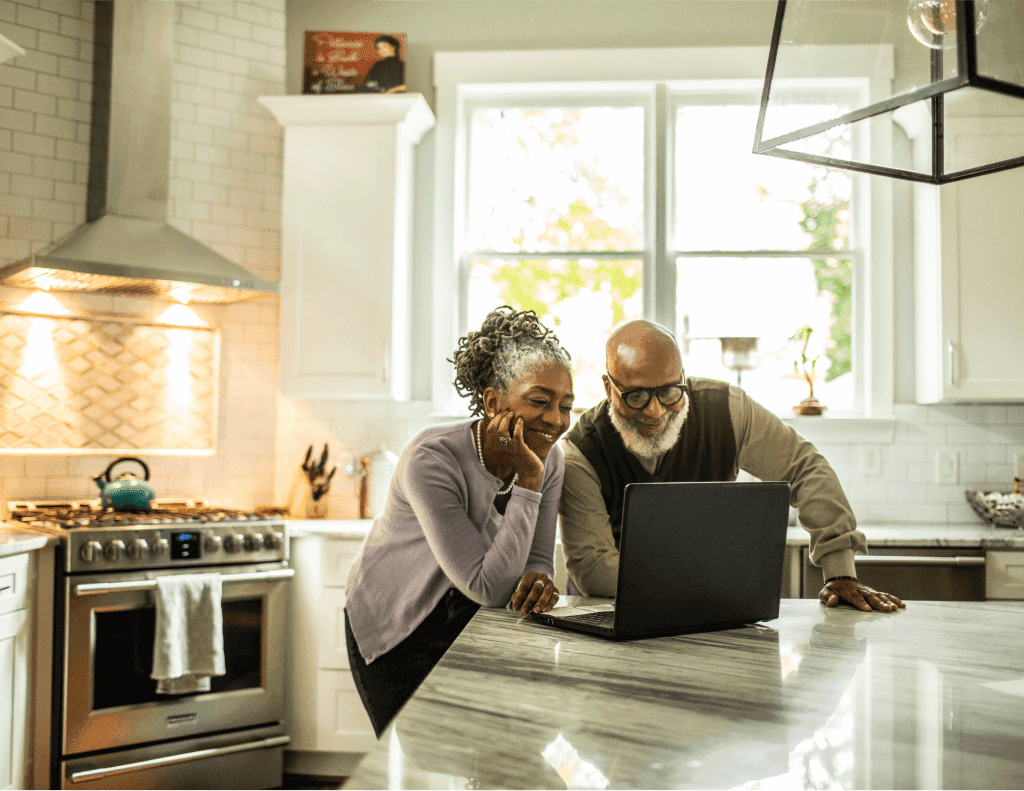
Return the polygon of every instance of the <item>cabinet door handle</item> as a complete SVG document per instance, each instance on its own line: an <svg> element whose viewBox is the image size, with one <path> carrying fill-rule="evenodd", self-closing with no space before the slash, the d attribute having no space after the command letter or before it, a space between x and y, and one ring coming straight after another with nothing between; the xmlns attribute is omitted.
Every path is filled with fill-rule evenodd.
<svg viewBox="0 0 1024 791"><path fill-rule="evenodd" d="M955 354L953 341L952 343L951 339L948 343L948 383L949 387L954 387L956 382L955 371Z"/></svg>
<svg viewBox="0 0 1024 791"><path fill-rule="evenodd" d="M909 565L978 567L985 565L985 558L981 556L858 556L855 560L856 567L867 566L898 566Z"/></svg>

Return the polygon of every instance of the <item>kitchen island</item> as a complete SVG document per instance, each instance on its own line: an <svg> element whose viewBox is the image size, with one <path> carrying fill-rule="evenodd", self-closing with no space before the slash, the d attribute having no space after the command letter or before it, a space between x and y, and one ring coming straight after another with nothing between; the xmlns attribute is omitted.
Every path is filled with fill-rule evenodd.
<svg viewBox="0 0 1024 791"><path fill-rule="evenodd" d="M482 609L346 783L345 788L959 788L1022 788L1024 778L1024 602L914 602L895 614L865 613L849 608L828 609L813 600L783 600L779 620L740 629L624 643L558 630L504 610ZM607 601L566 596L566 604Z"/></svg>

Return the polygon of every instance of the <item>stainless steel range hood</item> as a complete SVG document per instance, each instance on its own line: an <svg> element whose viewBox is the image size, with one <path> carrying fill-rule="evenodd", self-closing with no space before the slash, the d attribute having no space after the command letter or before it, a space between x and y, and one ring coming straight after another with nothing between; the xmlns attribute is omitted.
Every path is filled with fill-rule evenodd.
<svg viewBox="0 0 1024 791"><path fill-rule="evenodd" d="M96 5L93 113L87 222L66 237L26 259L0 270L0 286L154 297L177 302L233 302L279 291L277 282L263 280L167 223L171 140L171 70L174 42L174 3L145 0L116 0Z"/></svg>

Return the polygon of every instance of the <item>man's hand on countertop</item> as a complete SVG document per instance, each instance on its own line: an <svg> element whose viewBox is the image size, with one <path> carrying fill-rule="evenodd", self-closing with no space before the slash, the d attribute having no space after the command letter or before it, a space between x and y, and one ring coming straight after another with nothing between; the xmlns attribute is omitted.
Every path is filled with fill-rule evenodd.
<svg viewBox="0 0 1024 791"><path fill-rule="evenodd" d="M819 593L819 601L832 608L843 601L865 612L875 610L886 612L894 612L898 609L907 607L899 598L893 595L875 590L855 580L847 579L838 579L826 584Z"/></svg>

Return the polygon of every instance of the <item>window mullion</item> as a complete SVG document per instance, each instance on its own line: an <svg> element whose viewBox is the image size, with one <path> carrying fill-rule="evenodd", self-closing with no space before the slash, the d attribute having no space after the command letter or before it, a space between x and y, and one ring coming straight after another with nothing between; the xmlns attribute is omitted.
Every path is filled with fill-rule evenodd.
<svg viewBox="0 0 1024 791"><path fill-rule="evenodd" d="M651 114L652 128L648 141L652 155L644 159L649 162L647 175L652 188L648 190L648 197L646 241L648 253L645 257L645 268L643 284L644 315L668 327L672 327L675 322L675 271L669 252L668 227L671 203L669 194L670 174L670 130L667 86L662 82L654 86Z"/></svg>

